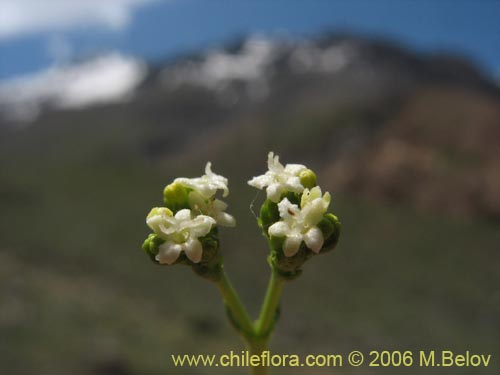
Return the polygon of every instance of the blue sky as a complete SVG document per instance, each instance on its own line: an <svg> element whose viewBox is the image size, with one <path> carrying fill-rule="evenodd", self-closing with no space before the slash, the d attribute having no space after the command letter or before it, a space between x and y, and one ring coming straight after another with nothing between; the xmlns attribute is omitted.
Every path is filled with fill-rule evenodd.
<svg viewBox="0 0 500 375"><path fill-rule="evenodd" d="M286 0L85 0L80 1L48 0L0 0L0 80L41 70L68 58L86 57L111 50L152 60L157 60L218 44L244 34L295 35L312 35L325 31L341 31L391 39L417 50L427 52L446 51L464 55L470 58L488 73L496 75L500 74L500 0L426 0L379 0L310 1Z"/></svg>

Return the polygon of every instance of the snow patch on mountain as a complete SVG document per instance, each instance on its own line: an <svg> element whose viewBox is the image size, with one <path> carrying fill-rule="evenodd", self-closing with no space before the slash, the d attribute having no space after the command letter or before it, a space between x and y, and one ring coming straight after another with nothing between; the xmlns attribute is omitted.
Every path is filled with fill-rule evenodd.
<svg viewBox="0 0 500 375"><path fill-rule="evenodd" d="M8 118L19 121L30 121L37 117L44 106L62 109L72 109L83 108L92 105L119 102L129 99L135 89L144 79L147 72L146 65L139 60L116 53L112 53L73 66L55 66L40 72L0 82L0 111Z"/></svg>

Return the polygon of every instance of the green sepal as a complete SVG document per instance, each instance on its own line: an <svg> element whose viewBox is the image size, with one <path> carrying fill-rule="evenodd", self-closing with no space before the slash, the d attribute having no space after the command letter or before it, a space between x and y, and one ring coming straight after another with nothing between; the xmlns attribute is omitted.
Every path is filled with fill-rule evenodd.
<svg viewBox="0 0 500 375"><path fill-rule="evenodd" d="M149 257L155 264L160 264L155 258L159 251L159 246L165 242L165 241L155 234L150 234L143 243L142 245L142 249Z"/></svg>

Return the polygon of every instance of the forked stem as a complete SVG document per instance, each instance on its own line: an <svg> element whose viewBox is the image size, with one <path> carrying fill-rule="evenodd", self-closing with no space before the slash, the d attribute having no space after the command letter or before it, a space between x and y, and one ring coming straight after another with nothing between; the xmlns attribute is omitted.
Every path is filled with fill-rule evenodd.
<svg viewBox="0 0 500 375"><path fill-rule="evenodd" d="M228 310L233 324L240 334L245 342L249 352L250 356L255 355L261 356L263 352L268 351L268 343L276 321L277 319L281 293L286 280L282 277L273 268L258 320L252 323L247 312L238 295L231 283L224 270L222 269L220 279L217 284ZM268 367L262 363L257 366L250 365L250 373L253 375L268 375Z"/></svg>

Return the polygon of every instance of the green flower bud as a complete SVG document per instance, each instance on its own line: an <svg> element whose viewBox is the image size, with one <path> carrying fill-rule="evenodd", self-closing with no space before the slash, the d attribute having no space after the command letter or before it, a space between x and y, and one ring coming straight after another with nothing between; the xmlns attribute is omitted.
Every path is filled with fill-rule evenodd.
<svg viewBox="0 0 500 375"><path fill-rule="evenodd" d="M327 213L322 220L318 224L318 228L322 231L325 241L321 250L321 253L325 253L335 248L338 242L340 236L341 230L341 223L337 217L331 213Z"/></svg>
<svg viewBox="0 0 500 375"><path fill-rule="evenodd" d="M154 263L159 264L160 264L156 259L156 255L158 254L159 250L159 246L165 242L165 241L155 234L150 234L144 242L142 246L142 250L147 254Z"/></svg>
<svg viewBox="0 0 500 375"><path fill-rule="evenodd" d="M163 193L165 206L171 209L174 213L182 209L190 208L188 200L188 196L190 189L177 182L175 182L166 186Z"/></svg>
<svg viewBox="0 0 500 375"><path fill-rule="evenodd" d="M301 171L299 175L300 181L300 183L305 187L303 188L311 189L317 185L317 178L315 173L310 169L308 169Z"/></svg>

